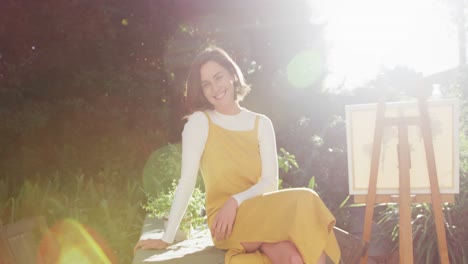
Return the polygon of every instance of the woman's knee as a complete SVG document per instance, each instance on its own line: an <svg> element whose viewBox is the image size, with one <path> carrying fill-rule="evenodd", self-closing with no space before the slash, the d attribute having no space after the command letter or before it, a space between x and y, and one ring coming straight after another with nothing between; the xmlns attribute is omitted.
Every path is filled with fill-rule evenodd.
<svg viewBox="0 0 468 264"><path fill-rule="evenodd" d="M270 258L273 264L279 263L303 264L303 259L294 243L290 241L283 241L275 243L265 243L261 246L261 250L264 254Z"/></svg>
<svg viewBox="0 0 468 264"><path fill-rule="evenodd" d="M289 261L290 264L304 264L304 262L302 258L299 254L294 254L290 256Z"/></svg>
<svg viewBox="0 0 468 264"><path fill-rule="evenodd" d="M298 188L295 190L295 194L298 200L302 201L306 201L311 200L320 199L319 195L313 190L308 188Z"/></svg>

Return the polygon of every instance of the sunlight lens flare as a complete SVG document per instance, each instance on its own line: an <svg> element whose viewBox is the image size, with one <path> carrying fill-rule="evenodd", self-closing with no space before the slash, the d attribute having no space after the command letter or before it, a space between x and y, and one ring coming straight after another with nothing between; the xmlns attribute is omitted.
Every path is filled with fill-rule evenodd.
<svg viewBox="0 0 468 264"><path fill-rule="evenodd" d="M319 52L311 50L307 50L299 53L294 56L287 66L287 77L290 84L297 88L303 88L311 86L315 83L322 77L323 73L323 68L324 63L322 57Z"/></svg>
<svg viewBox="0 0 468 264"><path fill-rule="evenodd" d="M92 233L82 225L76 221L71 219L67 219L52 227L42 240L39 247L40 253L43 263L50 264L69 264L78 263L82 264L103 263L112 263L109 252L109 248L105 245L97 235Z"/></svg>

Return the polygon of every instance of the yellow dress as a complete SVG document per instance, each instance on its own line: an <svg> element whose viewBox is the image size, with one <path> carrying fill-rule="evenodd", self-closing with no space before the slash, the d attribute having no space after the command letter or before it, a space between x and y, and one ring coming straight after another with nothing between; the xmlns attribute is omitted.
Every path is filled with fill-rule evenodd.
<svg viewBox="0 0 468 264"><path fill-rule="evenodd" d="M340 256L340 250L333 231L335 219L315 192L305 188L296 188L267 193L247 200L239 206L231 235L228 239L220 241L213 239L214 245L218 248L227 250L224 263L229 264L241 263L246 264L253 264L270 263L267 257L258 252L246 254L241 242L266 242L270 243L288 240L295 244L302 256L306 264L315 264L324 250L334 263L338 263ZM257 135L259 116L256 117L254 129L249 131L234 131L225 129L212 122L209 116L206 112L209 122L209 132L200 167L206 190L206 209L209 227L214 220L216 215L228 198L247 189L259 181L261 174L261 160Z"/></svg>

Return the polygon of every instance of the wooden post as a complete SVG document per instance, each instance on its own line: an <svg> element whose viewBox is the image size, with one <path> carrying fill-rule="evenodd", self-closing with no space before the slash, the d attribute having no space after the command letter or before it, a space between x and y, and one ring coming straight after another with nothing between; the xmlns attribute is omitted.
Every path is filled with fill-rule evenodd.
<svg viewBox="0 0 468 264"><path fill-rule="evenodd" d="M440 259L442 264L449 264L448 250L446 240L446 234L444 226L444 221L441 203L442 203L440 193L435 160L432 138L432 134L428 112L427 108L427 104L425 100L419 100L419 108L421 120L421 127L425 148L426 160L427 162L431 193L433 214L434 214Z"/></svg>
<svg viewBox="0 0 468 264"><path fill-rule="evenodd" d="M380 157L383 135L384 126L385 110L385 103L383 100L378 104L377 108L373 148L372 152L370 173L368 189L367 200L367 204L365 212L365 219L363 233L363 238L364 244L369 244L371 236L371 232L372 222L374 210L374 205L376 200L376 196L377 178L378 174ZM361 264L367 264L368 254L367 250L361 259Z"/></svg>
<svg viewBox="0 0 468 264"><path fill-rule="evenodd" d="M410 151L408 139L408 126L405 124L399 124L398 129L398 134L399 178L399 226L399 245L400 263L407 264L413 264L413 253L411 215L410 180L410 172L409 174L410 166Z"/></svg>

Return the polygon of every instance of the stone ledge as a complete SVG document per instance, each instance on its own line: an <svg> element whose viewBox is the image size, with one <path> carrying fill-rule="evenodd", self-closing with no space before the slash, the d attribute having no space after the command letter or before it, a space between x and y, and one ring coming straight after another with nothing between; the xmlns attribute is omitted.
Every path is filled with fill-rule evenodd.
<svg viewBox="0 0 468 264"><path fill-rule="evenodd" d="M194 232L189 240L177 241L165 250L138 250L135 252L132 264L144 264L148 263L169 264L186 264L184 263L203 264L209 263L218 264L223 264L225 251L214 248L209 231L207 228L201 230L197 230ZM163 221L160 219L147 217L145 219L140 239L161 238L164 232L163 225Z"/></svg>
<svg viewBox="0 0 468 264"><path fill-rule="evenodd" d="M214 247L208 228L195 231L190 239L181 241L177 241L165 250L142 250L140 249L135 252L132 264L145 264L149 263L168 264L224 264L224 259L225 251L217 249ZM358 263L362 254L367 250L368 245L364 244L361 239L345 231L335 227L334 231L340 247L342 255L342 263ZM161 238L164 232L162 219L152 218L147 216L145 219L140 239ZM331 259L327 258L327 263L331 263Z"/></svg>

